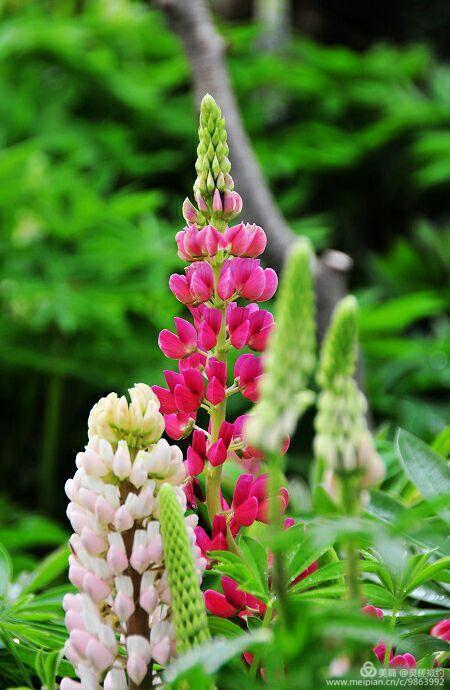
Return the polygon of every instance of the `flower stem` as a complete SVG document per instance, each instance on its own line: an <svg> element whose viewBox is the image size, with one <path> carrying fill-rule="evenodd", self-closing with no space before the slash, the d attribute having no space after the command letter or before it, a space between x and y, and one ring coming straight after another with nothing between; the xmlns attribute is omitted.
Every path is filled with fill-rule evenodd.
<svg viewBox="0 0 450 690"><path fill-rule="evenodd" d="M348 599L357 603L360 599L359 566L359 557L357 549L352 538L350 538L345 545L346 557L346 569L347 595ZM358 498L354 476L343 472L340 476L342 507L345 514L350 517L357 515L359 511Z"/></svg>
<svg viewBox="0 0 450 690"><path fill-rule="evenodd" d="M287 605L286 598L287 582L285 566L282 553L277 542L277 538L282 530L282 517L278 495L281 484L281 458L278 453L270 452L267 456L269 468L269 512L272 541L273 562L272 579L272 584L274 592L276 596L280 618L285 625L287 621Z"/></svg>
<svg viewBox="0 0 450 690"><path fill-rule="evenodd" d="M385 653L383 666L389 668L391 649L392 651L392 645L391 643L387 643ZM394 628L395 630L397 609L393 608L391 617L390 622L390 627L393 632Z"/></svg>
<svg viewBox="0 0 450 690"><path fill-rule="evenodd" d="M261 652L256 651L254 655L250 668L250 676L255 677L260 664L261 658ZM262 628L268 628L270 625L272 617L272 605L268 604L266 609L262 623Z"/></svg>
<svg viewBox="0 0 450 690"><path fill-rule="evenodd" d="M221 484L222 466L214 467L209 465L206 471L206 502L209 518L212 523L216 514L220 513L222 509L221 504ZM224 420L225 422L227 401L226 397L222 402L215 406L210 413L211 421L211 444L215 443L218 439L221 425ZM216 345L213 351L213 356L218 360L226 363L227 356L226 339L226 304L221 305L222 316L221 325ZM221 264L217 264L214 268L215 295L217 296L217 286L221 270Z"/></svg>

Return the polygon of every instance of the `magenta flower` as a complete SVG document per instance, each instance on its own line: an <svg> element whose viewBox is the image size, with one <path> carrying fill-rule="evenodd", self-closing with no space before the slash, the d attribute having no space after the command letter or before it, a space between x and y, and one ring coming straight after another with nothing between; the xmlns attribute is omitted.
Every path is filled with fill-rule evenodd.
<svg viewBox="0 0 450 690"><path fill-rule="evenodd" d="M220 617L229 618L233 617L237 615L241 618L263 614L265 613L266 607L264 603L252 595L240 589L238 583L228 576L222 576L221 579L223 594L212 590L206 590L204 593L205 603L207 608L212 614Z"/></svg>
<svg viewBox="0 0 450 690"><path fill-rule="evenodd" d="M214 227L209 225L199 231L195 225L191 225L184 230L177 233L176 238L178 249L178 255L182 260L190 262L198 260L204 257L215 256L219 250L225 249L227 243L224 236Z"/></svg>
<svg viewBox="0 0 450 690"><path fill-rule="evenodd" d="M225 191L223 195L223 208L224 216L230 218L239 215L242 209L242 198L237 192L233 191Z"/></svg>
<svg viewBox="0 0 450 690"><path fill-rule="evenodd" d="M416 660L414 656L408 653L395 655L391 649L390 653L389 666L392 668L416 668L417 664ZM386 645L383 643L379 643L373 650L375 655L380 662L380 663L384 663L386 652Z"/></svg>
<svg viewBox="0 0 450 690"><path fill-rule="evenodd" d="M227 373L227 367L225 362L220 361L213 357L211 357L208 361L205 371L208 381L206 392L206 399L213 405L217 405L225 399L226 395Z"/></svg>
<svg viewBox="0 0 450 690"><path fill-rule="evenodd" d="M200 484L196 477L188 477L183 487L187 502L188 506L194 510L197 509L199 501L201 504L206 500Z"/></svg>
<svg viewBox="0 0 450 690"><path fill-rule="evenodd" d="M369 604L363 607L362 607L361 611L369 615L371 615L379 618L383 618L383 611L379 608Z"/></svg>
<svg viewBox="0 0 450 690"><path fill-rule="evenodd" d="M171 275L169 281L169 287L177 299L184 304L189 305L196 305L207 301L212 298L214 287L214 275L211 266L206 262L196 262L185 269L186 276L175 274Z"/></svg>
<svg viewBox="0 0 450 690"><path fill-rule="evenodd" d="M194 530L196 538L196 542L201 551L202 557L206 559L207 563L207 569L211 568L211 560L207 554L212 551L221 550L228 550L227 537L226 519L225 515L218 514L214 517L212 531L212 537L210 538L202 527L196 527Z"/></svg>
<svg viewBox="0 0 450 690"><path fill-rule="evenodd" d="M209 351L215 347L222 322L222 312L218 309L201 304L197 307L190 307L191 314L193 315L194 323L198 333L198 342L201 349L205 351Z"/></svg>
<svg viewBox="0 0 450 690"><path fill-rule="evenodd" d="M450 619L444 619L438 623L431 629L430 634L435 637L450 642Z"/></svg>
<svg viewBox="0 0 450 690"><path fill-rule="evenodd" d="M189 446L187 451L186 468L189 475L194 476L198 475L203 471L206 460L206 436L204 432L199 430L193 430L191 445Z"/></svg>
<svg viewBox="0 0 450 690"><path fill-rule="evenodd" d="M266 235L262 228L254 224L245 223L241 223L235 226L229 227L225 230L224 237L230 253L235 256L240 257L255 258L264 252L267 242Z"/></svg>
<svg viewBox="0 0 450 690"><path fill-rule="evenodd" d="M258 389L258 384L263 372L262 361L253 354L242 354L236 361L234 369L234 375L235 379L238 384L243 396L255 403L258 399L259 394Z"/></svg>
<svg viewBox="0 0 450 690"><path fill-rule="evenodd" d="M165 431L170 438L174 440L179 440L187 437L191 434L195 421L195 417L188 413L178 412L164 415Z"/></svg>
<svg viewBox="0 0 450 690"><path fill-rule="evenodd" d="M237 349L240 349L246 346L256 351L261 352L265 349L269 337L273 329L274 321L272 314L265 310L260 310L256 304L252 303L244 307L238 307L235 302L231 302L228 306L227 313L227 326L230 337L231 345Z"/></svg>
<svg viewBox="0 0 450 690"><path fill-rule="evenodd" d="M177 333L176 335L167 329L162 330L159 335L158 344L163 353L169 358L180 359L187 357L197 349L197 334L196 330L192 324L184 319L175 316L174 320Z"/></svg>
<svg viewBox="0 0 450 690"><path fill-rule="evenodd" d="M185 413L193 413L197 411L202 401L204 393L204 380L202 375L198 369L187 369L181 374L182 382L176 384L174 388L174 398L178 410Z"/></svg>
<svg viewBox="0 0 450 690"><path fill-rule="evenodd" d="M196 352L187 357L181 360L180 359L178 363L180 374L188 369L197 369L203 371L206 364L206 357L203 353Z"/></svg>
<svg viewBox="0 0 450 690"><path fill-rule="evenodd" d="M230 444L233 437L234 425L225 421L221 425L219 432L218 440L210 445L208 443L207 453L207 457L212 466L216 467L224 463L227 458L228 450Z"/></svg>
<svg viewBox="0 0 450 690"><path fill-rule="evenodd" d="M170 370L165 370L164 375L169 388L168 390L157 385L152 386L152 390L157 396L159 400L161 413L165 415L173 413L177 411L174 395L174 390L176 385L183 383L183 379L181 374Z"/></svg>

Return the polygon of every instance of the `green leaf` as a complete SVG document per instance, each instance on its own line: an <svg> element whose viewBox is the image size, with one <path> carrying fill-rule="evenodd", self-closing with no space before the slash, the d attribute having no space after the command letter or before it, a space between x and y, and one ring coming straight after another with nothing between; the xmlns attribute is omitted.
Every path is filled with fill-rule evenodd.
<svg viewBox="0 0 450 690"><path fill-rule="evenodd" d="M254 647L261 644L269 644L272 640L272 634L270 630L266 629L261 629L251 633L228 639L217 638L205 644L194 648L171 663L164 673L164 679L168 682L173 682L177 680L192 668L201 667L206 674L213 674L225 664L233 658Z"/></svg>
<svg viewBox="0 0 450 690"><path fill-rule="evenodd" d="M345 563L341 561L337 562L333 562L318 568L316 571L312 572L289 589L290 593L294 594L316 586L316 585L335 580L339 580L344 572Z"/></svg>
<svg viewBox="0 0 450 690"><path fill-rule="evenodd" d="M39 563L34 572L32 578L23 589L24 594L33 592L42 589L65 571L68 566L68 559L70 552L69 548L64 545L50 554Z"/></svg>
<svg viewBox="0 0 450 690"><path fill-rule="evenodd" d="M215 616L208 616L208 621L210 630L213 637L218 637L220 636L229 638L234 637L240 636L242 633L242 628L228 619Z"/></svg>
<svg viewBox="0 0 450 690"><path fill-rule="evenodd" d="M433 450L447 460L450 454L450 424L440 432L438 436L434 440L432 446Z"/></svg>
<svg viewBox="0 0 450 690"><path fill-rule="evenodd" d="M406 592L411 592L421 585L430 580L439 580L439 575L450 567L450 557L444 557L428 565L416 574L413 574L406 585Z"/></svg>
<svg viewBox="0 0 450 690"><path fill-rule="evenodd" d="M0 542L0 596L5 597L7 593L8 587L11 580L12 574L12 570L11 559L7 551L4 546Z"/></svg>
<svg viewBox="0 0 450 690"><path fill-rule="evenodd" d="M424 499L434 501L438 499L442 501L442 510L441 515L450 521L450 512L448 508L444 509L450 499L450 472L445 461L427 445L419 439L401 428L396 435L396 447L399 459L405 471Z"/></svg>

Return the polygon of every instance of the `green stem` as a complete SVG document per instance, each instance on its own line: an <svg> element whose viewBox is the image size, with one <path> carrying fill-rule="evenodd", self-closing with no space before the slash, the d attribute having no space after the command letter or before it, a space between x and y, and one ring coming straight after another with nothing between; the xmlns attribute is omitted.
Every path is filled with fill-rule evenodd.
<svg viewBox="0 0 450 690"><path fill-rule="evenodd" d="M254 678L256 676L259 666L261 658L261 652L255 652L250 668L250 675ZM266 609L262 623L262 628L266 628L270 626L272 615L272 605L268 604Z"/></svg>
<svg viewBox="0 0 450 690"><path fill-rule="evenodd" d="M360 602L359 564L359 558L358 551L355 547L354 541L350 538L345 545L346 557L346 570L347 592L348 599L356 602ZM340 475L342 506L345 513L350 517L355 516L358 512L357 492L355 489L355 477L346 473Z"/></svg>
<svg viewBox="0 0 450 690"><path fill-rule="evenodd" d="M391 650L392 650L392 644L387 642L386 647L384 659L384 663L383 665L388 668L389 667ZM397 609L393 608L391 617L390 622L390 627L392 631L395 629L396 621Z"/></svg>
<svg viewBox="0 0 450 690"><path fill-rule="evenodd" d="M206 502L209 518L212 523L216 514L222 512L221 503L221 486L222 466L214 467L209 465L206 470ZM222 422L225 421L226 413L227 399L225 398L221 403L215 406L210 414L211 418L211 444L215 443L219 437L219 433ZM222 312L222 318L220 330L218 336L217 344L213 351L213 356L218 360L226 363L227 356L226 339L226 305L224 304L220 307ZM222 264L219 264L213 267L215 283L215 295L217 295L217 286L220 275Z"/></svg>
<svg viewBox="0 0 450 690"><path fill-rule="evenodd" d="M280 619L286 624L288 616L288 610L286 598L287 582L285 564L282 553L277 542L277 537L283 531L282 521L282 517L278 495L281 487L281 473L280 466L282 461L281 456L277 453L268 453L267 456L269 468L269 512L273 558L272 579L272 585L277 601L279 611Z"/></svg>

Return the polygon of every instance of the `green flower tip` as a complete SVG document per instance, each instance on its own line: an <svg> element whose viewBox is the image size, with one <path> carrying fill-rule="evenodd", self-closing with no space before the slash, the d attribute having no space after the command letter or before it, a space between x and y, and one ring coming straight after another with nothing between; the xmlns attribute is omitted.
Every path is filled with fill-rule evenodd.
<svg viewBox="0 0 450 690"><path fill-rule="evenodd" d="M337 304L334 311L331 324L329 328L323 344L317 382L324 388L332 388L335 382L343 378L353 376L355 370L357 354L357 314L358 306L355 297L350 295L346 297Z"/></svg>
<svg viewBox="0 0 450 690"><path fill-rule="evenodd" d="M230 175L231 165L228 157L229 151L225 123L221 110L215 100L210 94L206 94L202 99L200 111L199 133L199 140L196 165L197 178L194 185L194 193L202 196L206 201L212 197L216 189L221 193L227 191L232 191L234 186Z"/></svg>

